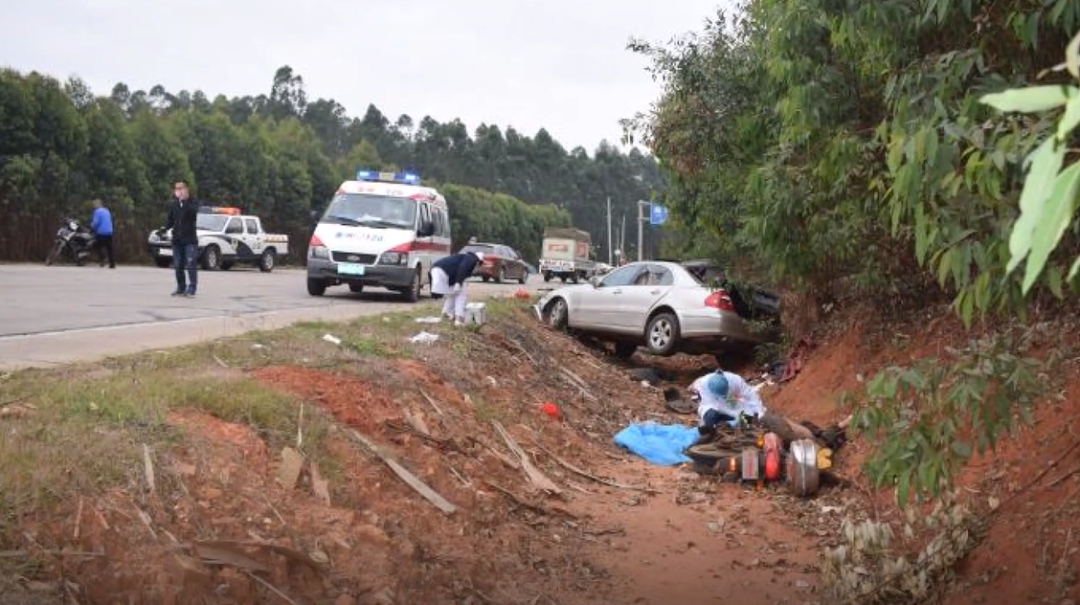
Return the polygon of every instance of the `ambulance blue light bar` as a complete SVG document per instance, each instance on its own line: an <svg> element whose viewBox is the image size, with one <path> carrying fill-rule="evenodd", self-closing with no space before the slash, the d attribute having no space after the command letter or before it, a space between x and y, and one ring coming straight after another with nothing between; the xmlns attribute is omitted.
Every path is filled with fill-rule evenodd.
<svg viewBox="0 0 1080 605"><path fill-rule="evenodd" d="M404 172L392 173L394 172L384 172L369 170L359 170L356 174L357 180L366 181L420 185L420 176L414 173Z"/></svg>

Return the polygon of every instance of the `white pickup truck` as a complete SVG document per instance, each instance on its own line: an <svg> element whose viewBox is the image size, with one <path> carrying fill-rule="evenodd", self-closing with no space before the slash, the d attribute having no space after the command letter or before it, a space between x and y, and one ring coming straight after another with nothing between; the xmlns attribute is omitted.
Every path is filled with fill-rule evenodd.
<svg viewBox="0 0 1080 605"><path fill-rule="evenodd" d="M227 207L202 207L196 222L200 264L204 270L229 269L237 263L256 265L262 272L270 272L275 268L278 257L288 254L288 236L283 234L271 234L264 231L258 216L240 214L239 208ZM160 237L156 231L151 232L148 239L148 249L156 265L164 268L172 265L172 245L171 230Z"/></svg>

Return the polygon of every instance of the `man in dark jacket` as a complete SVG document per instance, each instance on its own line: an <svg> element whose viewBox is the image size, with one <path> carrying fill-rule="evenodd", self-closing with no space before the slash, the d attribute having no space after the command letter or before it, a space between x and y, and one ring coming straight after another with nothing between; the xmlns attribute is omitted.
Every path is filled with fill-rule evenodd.
<svg viewBox="0 0 1080 605"><path fill-rule="evenodd" d="M181 181L174 184L174 199L170 206L166 224L158 233L172 229L172 247L177 288L173 293L173 296L195 297L197 282L198 239L196 225L199 205L197 201L190 199L189 188L185 182Z"/></svg>
<svg viewBox="0 0 1080 605"><path fill-rule="evenodd" d="M465 282L473 273L477 264L483 261L483 254L478 252L465 252L445 257L433 263L431 273L431 281L432 293L446 296L442 312L444 318L454 320L454 325L459 326L464 324L467 295L465 288Z"/></svg>

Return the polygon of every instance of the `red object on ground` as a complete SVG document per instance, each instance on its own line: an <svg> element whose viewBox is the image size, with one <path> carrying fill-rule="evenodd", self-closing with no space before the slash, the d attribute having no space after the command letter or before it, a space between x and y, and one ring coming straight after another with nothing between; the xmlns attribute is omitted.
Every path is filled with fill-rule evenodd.
<svg viewBox="0 0 1080 605"><path fill-rule="evenodd" d="M558 418L559 414L559 409L557 405L550 402L546 402L540 405L540 409L543 413L553 418Z"/></svg>
<svg viewBox="0 0 1080 605"><path fill-rule="evenodd" d="M529 299L529 293L523 287L519 287L514 294L517 299Z"/></svg>

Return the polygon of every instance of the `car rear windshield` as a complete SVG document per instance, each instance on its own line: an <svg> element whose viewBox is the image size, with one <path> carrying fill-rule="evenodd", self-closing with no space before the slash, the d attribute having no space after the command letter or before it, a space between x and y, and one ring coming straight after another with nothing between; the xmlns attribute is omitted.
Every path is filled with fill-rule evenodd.
<svg viewBox="0 0 1080 605"><path fill-rule="evenodd" d="M217 214L198 214L196 220L196 227L198 230L215 231L220 231L224 228L225 224L230 217L225 215Z"/></svg>
<svg viewBox="0 0 1080 605"><path fill-rule="evenodd" d="M359 225L380 228L399 228L412 229L416 223L417 201L408 198L352 193L343 193L335 196L322 217L322 222L353 225Z"/></svg>
<svg viewBox="0 0 1080 605"><path fill-rule="evenodd" d="M474 245L468 245L462 248L461 252L479 252L485 254L493 254L495 251L494 246L486 245Z"/></svg>

